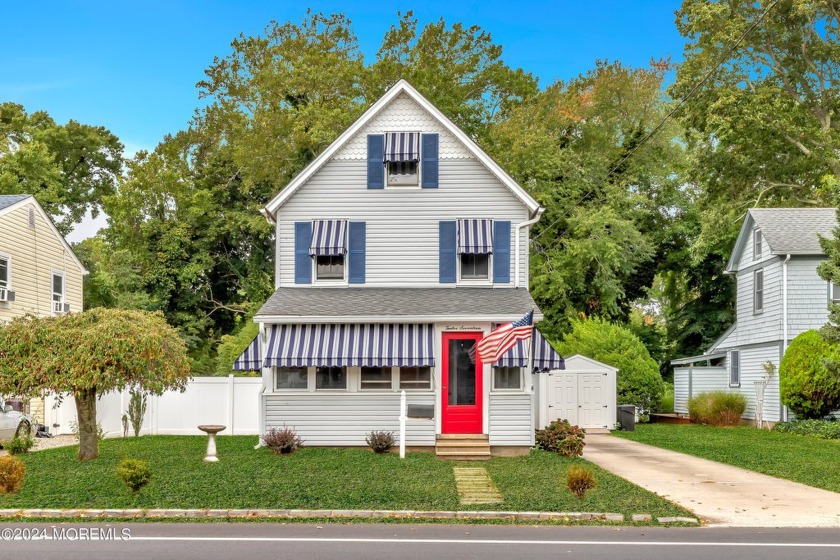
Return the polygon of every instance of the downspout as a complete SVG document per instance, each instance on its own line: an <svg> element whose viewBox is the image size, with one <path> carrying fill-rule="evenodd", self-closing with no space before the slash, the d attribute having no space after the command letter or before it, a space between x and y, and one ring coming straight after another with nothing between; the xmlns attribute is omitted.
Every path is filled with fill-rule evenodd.
<svg viewBox="0 0 840 560"><path fill-rule="evenodd" d="M263 438L266 432L266 389L271 380L271 376L266 374L266 369L263 362L261 370L263 384L259 392L258 427L258 441L253 449L258 449L264 445ZM264 322L259 324L258 341L259 339L260 356L264 359L267 349L267 335Z"/></svg>
<svg viewBox="0 0 840 560"><path fill-rule="evenodd" d="M791 254L787 254L785 259L783 262L783 292L782 296L783 312L783 322L782 326L783 330L783 341L780 358L779 356L780 364L788 345L788 267L788 263L791 257ZM782 409L780 412L780 417L783 421L787 421L788 419L787 407L780 403Z"/></svg>
<svg viewBox="0 0 840 560"><path fill-rule="evenodd" d="M545 209L544 207L539 207L532 218L526 221L520 223L515 226L515 247L514 254L515 252L514 275L514 287L518 289L520 281L520 233L523 228L535 224L540 218Z"/></svg>

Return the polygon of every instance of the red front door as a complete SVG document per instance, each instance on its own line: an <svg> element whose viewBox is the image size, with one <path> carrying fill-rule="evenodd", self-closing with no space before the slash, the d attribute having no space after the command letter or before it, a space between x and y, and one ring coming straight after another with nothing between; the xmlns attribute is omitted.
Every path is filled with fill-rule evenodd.
<svg viewBox="0 0 840 560"><path fill-rule="evenodd" d="M482 409L482 365L477 355L476 346L482 336L481 332L469 333L444 333L442 343L442 434L483 434Z"/></svg>

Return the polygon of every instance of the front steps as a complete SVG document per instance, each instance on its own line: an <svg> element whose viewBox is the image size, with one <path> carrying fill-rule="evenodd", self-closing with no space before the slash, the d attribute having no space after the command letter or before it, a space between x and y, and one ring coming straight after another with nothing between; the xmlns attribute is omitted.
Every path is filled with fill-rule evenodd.
<svg viewBox="0 0 840 560"><path fill-rule="evenodd" d="M489 436L480 434L445 434L436 436L435 453L437 457L450 460L471 461L476 461L489 460L491 457L491 453L489 441Z"/></svg>

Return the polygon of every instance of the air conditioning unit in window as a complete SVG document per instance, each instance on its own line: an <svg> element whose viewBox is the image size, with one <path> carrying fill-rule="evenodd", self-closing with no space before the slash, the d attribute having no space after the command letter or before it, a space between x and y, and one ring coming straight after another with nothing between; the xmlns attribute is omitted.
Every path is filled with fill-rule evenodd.
<svg viewBox="0 0 840 560"><path fill-rule="evenodd" d="M70 310L70 305L66 303L60 302L53 302L53 313L58 314L68 313Z"/></svg>
<svg viewBox="0 0 840 560"><path fill-rule="evenodd" d="M15 302L15 292L4 288L0 288L0 302Z"/></svg>

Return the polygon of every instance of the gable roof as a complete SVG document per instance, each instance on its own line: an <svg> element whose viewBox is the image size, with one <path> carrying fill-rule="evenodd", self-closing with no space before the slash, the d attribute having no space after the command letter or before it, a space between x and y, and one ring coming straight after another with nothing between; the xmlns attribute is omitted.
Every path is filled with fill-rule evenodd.
<svg viewBox="0 0 840 560"><path fill-rule="evenodd" d="M32 195L0 195L0 211L19 202L25 199Z"/></svg>
<svg viewBox="0 0 840 560"><path fill-rule="evenodd" d="M540 205L520 186L468 136L405 80L401 79L392 87L302 171L265 206L264 213L268 216L274 216L279 208L299 189L357 133L396 97L404 93L430 114L449 132L462 143L473 156L477 159L528 208L532 214L540 210Z"/></svg>
<svg viewBox="0 0 840 560"><path fill-rule="evenodd" d="M33 195L0 195L0 217L17 209L31 203L42 218L51 230L54 235L62 244L73 262L79 269L83 275L87 275L88 271L83 265L73 251L72 248L61 233L57 229L50 218L38 202Z"/></svg>
<svg viewBox="0 0 840 560"><path fill-rule="evenodd" d="M820 237L832 238L834 227L837 227L836 208L753 208L748 210L726 270L730 272L736 270L737 260L750 238L753 230L757 228L761 230L762 236L774 255L822 255L823 251L819 242Z"/></svg>

